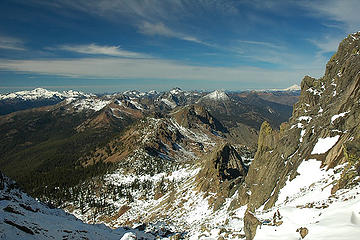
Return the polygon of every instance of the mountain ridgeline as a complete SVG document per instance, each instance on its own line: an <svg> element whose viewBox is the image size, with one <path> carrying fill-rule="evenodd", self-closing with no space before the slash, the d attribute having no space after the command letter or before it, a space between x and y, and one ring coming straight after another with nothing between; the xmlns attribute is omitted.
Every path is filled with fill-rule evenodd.
<svg viewBox="0 0 360 240"><path fill-rule="evenodd" d="M241 97L219 91L226 99L213 99L211 94L196 92L185 92L178 88L161 94L154 91L143 93L135 91L128 91L121 94L108 95L100 97L75 91L69 91L60 93L39 89L14 93L0 96L0 103L7 107L0 109L27 109L11 113L0 117L1 141L0 158L1 170L16 180L30 193L37 197L43 195L52 196L51 189L60 188L67 189L91 177L102 174L112 168L114 164L132 155L139 145L144 145L143 148L150 158L156 158L165 165L174 165L163 159L180 159L184 162L194 157L185 154L187 150L200 154L210 151L204 139L218 137L225 138L234 143L249 147L249 152L255 149L258 131L263 120L267 120L275 127L279 127L279 119L287 119L291 111L291 106L264 100L258 95L258 102L253 103L247 99L255 94L245 94ZM185 129L199 129L198 125L206 131L202 139L194 139L195 135L186 140L180 132ZM145 144L138 142L144 139L145 135L153 135L151 142ZM39 108L30 108L38 104L45 105ZM143 130L150 125L154 125L153 129ZM183 129L172 132L181 126ZM126 166L126 161L121 163ZM284 95L290 94L284 91ZM168 126L174 126L170 130Z"/></svg>

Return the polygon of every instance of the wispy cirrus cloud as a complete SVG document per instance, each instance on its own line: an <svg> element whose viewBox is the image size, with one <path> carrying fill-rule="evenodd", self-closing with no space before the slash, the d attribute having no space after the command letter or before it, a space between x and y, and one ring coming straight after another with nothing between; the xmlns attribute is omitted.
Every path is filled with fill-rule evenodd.
<svg viewBox="0 0 360 240"><path fill-rule="evenodd" d="M49 5L62 11L69 9L80 11L100 17L115 22L121 22L125 21L130 25L138 29L139 33L155 36L153 35L175 38L204 45L211 46L213 45L206 41L200 36L194 33L194 29L199 30L200 27L192 20L200 14L205 16L209 14L223 15L229 16L237 14L238 10L235 4L231 1L197 0L149 0L145 1L139 0L120 0L116 1L110 0L81 0L77 1L67 0L55 0L50 3L46 1L32 0L39 4ZM193 21L190 28L187 21Z"/></svg>
<svg viewBox="0 0 360 240"><path fill-rule="evenodd" d="M183 34L175 32L167 27L162 23L153 24L148 22L142 22L144 23L138 26L139 30L140 33L148 35L158 35L168 37L173 37L180 38L184 36Z"/></svg>
<svg viewBox="0 0 360 240"><path fill-rule="evenodd" d="M352 32L356 32L360 30L360 5L358 0L348 0L344 1L332 0L318 0L312 1L308 0L304 1L298 3L305 7L316 16L324 19L324 25L329 26L337 27L344 30L344 31L349 33ZM327 22L330 20L338 22L336 23L332 23L331 25Z"/></svg>
<svg viewBox="0 0 360 240"><path fill-rule="evenodd" d="M307 69L275 70L262 69L254 67L221 67L195 66L172 61L153 59L110 58L84 58L82 59L58 59L36 60L0 60L0 69L24 73L43 74L59 76L76 77L82 77L100 79L108 78L119 79L145 79L174 80L198 80L206 82L217 82L221 81L238 83L240 84L245 82L250 83L255 89L260 83L262 87L276 85L288 85L296 79L300 80L305 74L318 75L318 71L323 69L313 69L312 72Z"/></svg>
<svg viewBox="0 0 360 240"><path fill-rule="evenodd" d="M150 57L144 54L125 50L123 49L119 46L104 46L92 43L93 44L77 45L63 45L56 48L54 49L58 49L73 52L84 54L97 55L103 55L120 57L133 58L145 58Z"/></svg>
<svg viewBox="0 0 360 240"><path fill-rule="evenodd" d="M76 1L70 0L56 0L50 1L32 0L38 4L49 5L61 9L68 9L66 8L74 9L88 13L93 14L114 20L118 19L119 16L148 21L156 22L157 21L180 19L186 16L201 14L205 12L228 15L237 14L238 10L234 1L195 0L119 0L115 1L111 0L80 0Z"/></svg>
<svg viewBox="0 0 360 240"><path fill-rule="evenodd" d="M138 25L139 32L143 34L152 36L156 36L156 35L165 37L181 39L182 40L196 43L208 46L215 46L211 44L201 40L196 37L180 32L171 29L160 22L155 24L154 23L146 22L141 23L143 24Z"/></svg>
<svg viewBox="0 0 360 240"><path fill-rule="evenodd" d="M325 36L323 39L319 40L309 39L310 42L320 49L321 50L317 53L319 54L323 54L327 53L334 52L338 49L337 48L343 37L335 37Z"/></svg>
<svg viewBox="0 0 360 240"><path fill-rule="evenodd" d="M284 47L280 45L275 44L270 42L257 41L245 40L238 40L238 43L242 44L255 45L271 48L276 49L283 49Z"/></svg>
<svg viewBox="0 0 360 240"><path fill-rule="evenodd" d="M24 46L24 42L20 39L12 37L6 36L4 36L0 35L0 49L14 50L19 51L24 51L26 50Z"/></svg>

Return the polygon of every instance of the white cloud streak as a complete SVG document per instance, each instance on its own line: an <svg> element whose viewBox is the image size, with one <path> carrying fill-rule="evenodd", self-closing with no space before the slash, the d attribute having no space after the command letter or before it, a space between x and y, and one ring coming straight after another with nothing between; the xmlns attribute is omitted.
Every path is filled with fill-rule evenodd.
<svg viewBox="0 0 360 240"><path fill-rule="evenodd" d="M236 82L240 84L244 82L253 84L255 87L259 85L263 86L275 84L282 84L285 86L294 81L300 81L305 74L316 75L323 69L313 69L313 73L307 70L301 69L285 71L275 70L270 70L246 67L222 67L192 66L170 61L151 59L136 59L114 58L86 58L84 59L60 60L0 60L0 69L20 72L55 75L74 77L103 78L126 79L140 79L186 80L218 81Z"/></svg>
<svg viewBox="0 0 360 240"><path fill-rule="evenodd" d="M184 35L175 32L167 27L162 23L153 24L148 22L144 22L143 24L139 25L139 32L143 34L150 35L157 35L169 37L175 37L179 38L183 36Z"/></svg>
<svg viewBox="0 0 360 240"><path fill-rule="evenodd" d="M144 54L139 53L125 50L121 49L120 46L103 46L95 44L88 44L86 45L65 45L58 47L58 49L73 52L85 54L96 55L103 55L120 57L133 58L147 58L148 56Z"/></svg>
<svg viewBox="0 0 360 240"><path fill-rule="evenodd" d="M180 28L178 24L184 21L184 19L192 19L200 14L223 15L230 16L239 12L232 1L196 0L120 0L116 1L110 0L81 0L77 1L69 0L54 0L52 6L61 9L73 9L102 17L115 22L125 21L139 30L140 33L148 35L156 35L166 37L175 38L208 46L214 46L192 32L196 27L195 21L191 30L187 29L187 25L183 24L180 30L174 28L176 22L176 28ZM38 4L50 4L45 1L37 1Z"/></svg>
<svg viewBox="0 0 360 240"><path fill-rule="evenodd" d="M120 0L79 0L75 1L71 0L53 0L51 5L58 8L70 8L112 19L118 19L119 16L125 16L133 19L137 19L154 22L163 21L168 21L176 19L181 19L186 16L192 16L206 12L211 13L216 13L226 15L237 14L238 10L235 4L231 1L201 0ZM34 0L36 3L41 4L49 5L48 1Z"/></svg>
<svg viewBox="0 0 360 240"><path fill-rule="evenodd" d="M328 33L322 36L321 35L316 38L308 39L311 43L315 45L319 50L316 54L316 58L324 63L324 54L334 52L337 50L339 44L346 34L359 31L360 29L360 5L358 0L348 0L344 1L332 0L306 0L304 1L298 1L297 4L298 4L306 9L307 14L317 18L321 21L324 26L329 29Z"/></svg>
<svg viewBox="0 0 360 240"><path fill-rule="evenodd" d="M327 36L320 40L316 40L310 39L309 41L319 48L320 50L318 54L322 54L327 53L334 52L337 50L338 46L342 39L342 37L333 37Z"/></svg>
<svg viewBox="0 0 360 240"><path fill-rule="evenodd" d="M19 51L23 51L27 50L25 49L24 44L22 40L17 38L5 36L1 36L0 34L0 49L14 50Z"/></svg>
<svg viewBox="0 0 360 240"><path fill-rule="evenodd" d="M256 41L242 40L238 40L239 43L242 43L252 45L258 45L270 48L278 49L282 49L285 47L269 42Z"/></svg>
<svg viewBox="0 0 360 240"><path fill-rule="evenodd" d="M347 33L356 32L360 30L360 5L358 0L347 0L343 1L335 0L318 0L314 1L309 1L299 2L303 5L310 11L314 13L320 17L326 20L331 20L339 22L339 27L344 29Z"/></svg>
<svg viewBox="0 0 360 240"><path fill-rule="evenodd" d="M149 22L142 22L144 23L138 26L139 30L139 32L146 35L155 36L155 35L173 38L177 38L186 41L194 42L200 44L202 44L208 46L212 46L212 45L203 41L202 41L195 37L179 32L172 30L166 26L162 23L158 23L154 24Z"/></svg>

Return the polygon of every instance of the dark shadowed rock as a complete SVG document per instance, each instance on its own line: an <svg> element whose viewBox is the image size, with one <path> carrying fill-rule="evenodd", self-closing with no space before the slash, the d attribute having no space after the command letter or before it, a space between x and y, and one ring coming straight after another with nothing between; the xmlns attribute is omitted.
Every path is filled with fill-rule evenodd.
<svg viewBox="0 0 360 240"><path fill-rule="evenodd" d="M226 143L222 145L209 156L207 156L204 160L203 166L199 173L196 177L197 185L198 190L205 192L212 192L217 194L217 198L214 199L215 208L220 206L224 202L224 198L229 196L234 193L233 188L238 184L242 182L247 173L247 168L243 163L241 158L234 148L230 144Z"/></svg>

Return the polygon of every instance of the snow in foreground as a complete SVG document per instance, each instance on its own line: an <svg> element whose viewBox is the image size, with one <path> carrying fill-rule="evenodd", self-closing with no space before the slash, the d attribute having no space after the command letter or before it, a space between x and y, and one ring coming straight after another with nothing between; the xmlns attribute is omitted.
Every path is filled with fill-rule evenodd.
<svg viewBox="0 0 360 240"><path fill-rule="evenodd" d="M277 220L284 222L279 226L263 225L257 229L255 239L260 240L266 239L268 240L277 239L296 240L300 239L300 235L296 230L301 227L306 227L308 230L308 235L303 239L317 239L336 240L340 239L345 240L352 240L359 239L360 233L360 187L358 186L352 189L347 189L339 190L335 195L331 195L332 182L340 177L339 170L345 166L339 166L334 169L326 170L320 168L321 162L313 159L304 162L299 166L298 171L299 175L291 181L288 180L285 187L280 192L279 197L274 207L266 211L260 211L256 212L256 216L264 222L267 220L273 221L274 214L278 209L282 218Z"/></svg>
<svg viewBox="0 0 360 240"><path fill-rule="evenodd" d="M3 180L0 172L0 239L12 240L19 239L25 240L30 239L105 239L124 239L134 239L133 236L137 236L138 238L155 239L152 235L135 230L128 230L123 228L113 229L107 227L103 224L98 224L94 225L86 224L73 216L59 209L53 209L37 201L15 188L12 182L6 178Z"/></svg>

